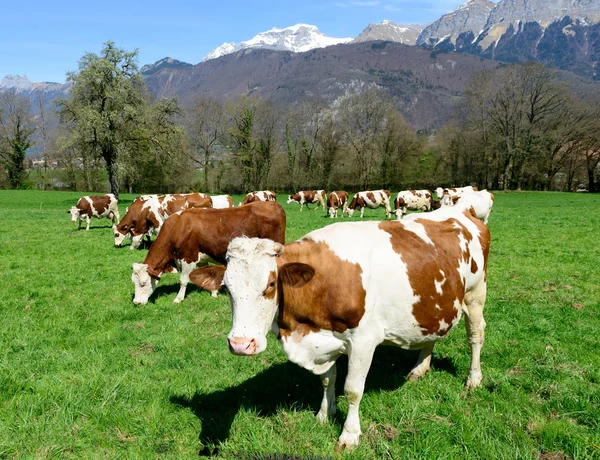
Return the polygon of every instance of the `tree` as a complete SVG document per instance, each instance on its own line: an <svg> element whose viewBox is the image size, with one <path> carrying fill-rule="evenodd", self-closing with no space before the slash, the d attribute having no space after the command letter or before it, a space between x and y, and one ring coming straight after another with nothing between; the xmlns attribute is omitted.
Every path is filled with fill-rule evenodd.
<svg viewBox="0 0 600 460"><path fill-rule="evenodd" d="M68 82L72 82L71 97L59 102L61 119L70 126L72 145L77 145L80 150L93 158L99 156L105 161L110 183L111 192L117 196L119 192L118 159L123 152L142 115L144 106L146 102L143 82L139 73L137 63L137 49L131 53L117 47L110 41L105 43L100 55L93 53L86 53L79 62L79 72L68 72Z"/></svg>
<svg viewBox="0 0 600 460"><path fill-rule="evenodd" d="M189 119L188 130L191 143L194 148L193 160L203 168L203 183L204 191L208 191L209 187L209 172L212 166L212 158L216 150L223 141L224 135L226 128L226 122L223 105L213 100L204 98L196 102L191 112Z"/></svg>
<svg viewBox="0 0 600 460"><path fill-rule="evenodd" d="M28 174L25 163L26 152L32 145L31 138L35 130L34 122L29 101L25 96L18 94L14 91L0 92L0 157L3 162L8 178L10 187L16 189L21 188Z"/></svg>

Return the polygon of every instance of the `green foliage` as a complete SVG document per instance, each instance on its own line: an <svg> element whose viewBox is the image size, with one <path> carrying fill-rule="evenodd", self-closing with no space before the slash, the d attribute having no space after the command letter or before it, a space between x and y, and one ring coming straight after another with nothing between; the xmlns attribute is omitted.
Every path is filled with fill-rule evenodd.
<svg viewBox="0 0 600 460"><path fill-rule="evenodd" d="M30 102L25 96L18 94L14 91L0 92L0 159L3 164L10 188L17 189L26 187L25 181L28 176L25 161L27 151L32 145L31 138L35 130Z"/></svg>
<svg viewBox="0 0 600 460"><path fill-rule="evenodd" d="M482 353L483 387L467 394L463 389L469 369L469 349L462 324L435 347L431 373L415 384L405 379L417 355L384 345L377 350L361 404L362 444L351 454L333 452L348 408L343 392L346 361L340 357L337 392L338 417L323 426L314 421L323 390L317 377L289 362L272 334L266 352L250 359L230 355L226 343L232 317L227 295L215 298L192 287L182 305L171 303L178 289L178 274L165 274L148 306L135 307L132 302L131 264L142 261L146 252L114 248L109 220L93 220L90 231L78 231L65 212L82 194L69 192L0 191L2 219L0 272L2 323L0 331L0 453L3 458L154 458L191 458L211 452L221 458L415 458L562 458L598 458L600 407L600 293L597 274L600 251L596 242L600 221L600 197L590 194L536 193L497 193L490 221L492 242L489 262L486 341ZM288 213L288 242L332 222L320 212L299 212L297 205L287 205L283 195L278 198ZM121 215L135 196L122 194L120 205ZM382 219L384 210L366 210L366 219Z"/></svg>

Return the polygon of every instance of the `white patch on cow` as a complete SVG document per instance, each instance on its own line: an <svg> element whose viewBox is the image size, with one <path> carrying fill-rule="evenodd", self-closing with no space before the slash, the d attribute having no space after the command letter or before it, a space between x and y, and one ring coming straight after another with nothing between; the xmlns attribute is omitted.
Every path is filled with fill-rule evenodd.
<svg viewBox="0 0 600 460"><path fill-rule="evenodd" d="M220 209L229 208L231 207L231 204L229 200L229 195L220 195L218 196L211 196L212 202L212 207L216 209Z"/></svg>
<svg viewBox="0 0 600 460"><path fill-rule="evenodd" d="M441 295L443 295L443 291L442 287L445 283L446 282L446 278L445 274L443 270L440 270L440 274L442 275L443 279L440 281L434 280L435 287L437 292Z"/></svg>
<svg viewBox="0 0 600 460"><path fill-rule="evenodd" d="M341 335L325 329L317 332L311 332L303 336L295 330L287 337L282 337L281 342L285 352L289 360L312 372L317 375L321 375L330 369L338 357L346 352L346 343L337 336Z"/></svg>
<svg viewBox="0 0 600 460"><path fill-rule="evenodd" d="M427 233L424 226L420 223L415 222L414 219L422 216L418 214L412 214L410 218L406 218L401 221L401 223L406 230L413 233L423 240L428 244L434 246L433 242Z"/></svg>

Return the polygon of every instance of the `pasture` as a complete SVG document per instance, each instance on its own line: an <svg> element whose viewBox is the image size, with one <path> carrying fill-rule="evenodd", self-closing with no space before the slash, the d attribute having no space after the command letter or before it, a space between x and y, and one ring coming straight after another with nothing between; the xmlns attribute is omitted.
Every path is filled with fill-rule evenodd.
<svg viewBox="0 0 600 460"><path fill-rule="evenodd" d="M90 231L77 231L66 212L82 194L69 192L0 191L0 407L0 458L151 458L190 458L207 454L225 458L560 458L600 458L600 195L551 193L497 193L489 224L492 240L489 262L486 341L482 353L483 386L472 392L463 391L471 358L462 323L435 347L431 373L416 384L405 379L418 354L390 347L377 349L361 405L362 444L351 454L333 452L348 408L343 393L346 358L339 358L337 389L338 413L333 422L321 426L314 420L323 394L319 378L287 361L280 345L271 334L266 352L248 359L230 354L225 343L231 322L229 300L223 293L215 300L190 284L185 301L178 305L171 303L178 290L178 275L166 274L146 306L132 305L131 263L142 261L147 251L114 248L110 221L93 219ZM299 212L299 205L287 205L282 194L277 198L287 212L287 241L293 241L313 229L332 223L322 212ZM365 218L383 219L384 210L365 210ZM122 217L133 196L122 194L120 208Z"/></svg>

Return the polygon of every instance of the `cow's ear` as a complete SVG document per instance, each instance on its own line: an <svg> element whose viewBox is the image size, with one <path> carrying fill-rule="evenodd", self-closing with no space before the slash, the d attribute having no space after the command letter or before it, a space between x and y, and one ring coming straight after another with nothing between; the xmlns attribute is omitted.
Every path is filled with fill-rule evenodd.
<svg viewBox="0 0 600 460"><path fill-rule="evenodd" d="M460 196L453 196L452 199L453 203L456 203L460 198Z"/></svg>
<svg viewBox="0 0 600 460"><path fill-rule="evenodd" d="M279 275L282 282L285 285L296 287L301 287L305 285L313 278L315 271L313 267L307 264L301 263L289 263L282 266L279 271Z"/></svg>
<svg viewBox="0 0 600 460"><path fill-rule="evenodd" d="M220 289L226 268L226 266L203 266L192 271L189 276L190 280L199 287L209 291L215 291Z"/></svg>

